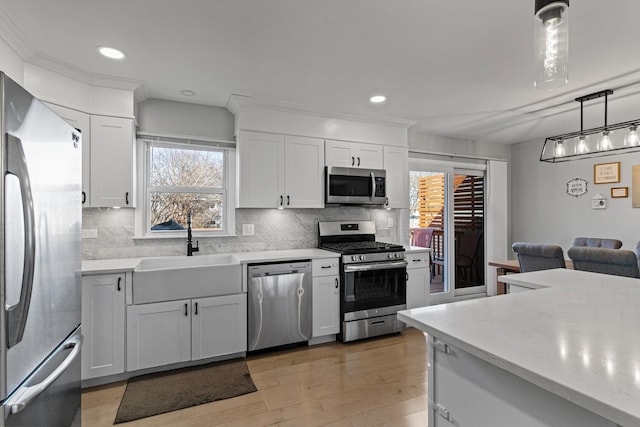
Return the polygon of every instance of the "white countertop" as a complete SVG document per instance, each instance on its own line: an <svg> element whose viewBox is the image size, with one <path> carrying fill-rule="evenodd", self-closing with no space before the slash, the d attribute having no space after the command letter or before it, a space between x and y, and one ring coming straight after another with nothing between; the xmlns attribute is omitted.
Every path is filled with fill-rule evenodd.
<svg viewBox="0 0 640 427"><path fill-rule="evenodd" d="M240 261L243 264L258 262L283 261L289 260L302 259L336 258L340 256L338 253L319 249L311 248L313 249L303 249L281 250L266 251L244 252L233 253ZM122 258L119 259L84 260L82 263L82 270L83 274L101 274L115 272L126 272L133 271L138 263L145 258Z"/></svg>
<svg viewBox="0 0 640 427"><path fill-rule="evenodd" d="M640 280L567 269L550 270L501 276L500 280L506 283L523 285L535 289L530 291L402 311L398 315L400 320L425 331L461 349L623 426L640 426Z"/></svg>
<svg viewBox="0 0 640 427"><path fill-rule="evenodd" d="M422 247L416 246L404 245L405 252L408 253L416 253L427 252L431 252L431 249L429 248Z"/></svg>

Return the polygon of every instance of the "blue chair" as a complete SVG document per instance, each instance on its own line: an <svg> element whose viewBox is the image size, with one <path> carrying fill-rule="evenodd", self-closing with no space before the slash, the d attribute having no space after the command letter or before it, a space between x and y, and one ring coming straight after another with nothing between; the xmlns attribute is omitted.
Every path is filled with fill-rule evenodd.
<svg viewBox="0 0 640 427"><path fill-rule="evenodd" d="M513 251L517 254L521 272L527 272L551 269L560 268L566 268L564 256L562 248L556 245L540 244L520 242L515 242L512 246Z"/></svg>
<svg viewBox="0 0 640 427"><path fill-rule="evenodd" d="M635 253L629 250L589 247L571 247L568 251L568 255L573 261L574 269L579 270L636 278L640 278L640 271L638 265L638 259Z"/></svg>
<svg viewBox="0 0 640 427"><path fill-rule="evenodd" d="M597 247L613 249L620 249L622 246L622 241L615 239L589 238L580 237L574 238L573 247Z"/></svg>

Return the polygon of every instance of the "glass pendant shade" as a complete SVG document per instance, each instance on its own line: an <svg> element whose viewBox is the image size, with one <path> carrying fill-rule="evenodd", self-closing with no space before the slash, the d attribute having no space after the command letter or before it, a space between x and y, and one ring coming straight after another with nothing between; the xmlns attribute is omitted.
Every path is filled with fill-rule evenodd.
<svg viewBox="0 0 640 427"><path fill-rule="evenodd" d="M569 0L554 1L546 0L536 0L536 12L534 18L534 45L535 77L534 86L539 89L549 90L563 86L568 82L568 40L569 36L568 27L569 16L568 12Z"/></svg>
<svg viewBox="0 0 640 427"><path fill-rule="evenodd" d="M630 126L624 141L624 145L627 146L636 146L640 144L640 137L638 134L637 129L637 125L632 125L634 126Z"/></svg>
<svg viewBox="0 0 640 427"><path fill-rule="evenodd" d="M588 153L589 151L589 137L586 135L580 135L577 140L574 151L574 154L581 154Z"/></svg>
<svg viewBox="0 0 640 427"><path fill-rule="evenodd" d="M613 149L613 135L611 131L606 130L602 132L602 134L598 143L597 149L601 151L605 150L609 150Z"/></svg>
<svg viewBox="0 0 640 427"><path fill-rule="evenodd" d="M564 140L557 140L556 142L555 153L556 157L561 157L565 155L566 154L566 150L564 144Z"/></svg>

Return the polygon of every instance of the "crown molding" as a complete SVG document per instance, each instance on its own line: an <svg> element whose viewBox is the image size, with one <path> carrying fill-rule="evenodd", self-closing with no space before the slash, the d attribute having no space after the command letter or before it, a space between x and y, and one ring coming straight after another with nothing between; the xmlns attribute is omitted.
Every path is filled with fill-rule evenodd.
<svg viewBox="0 0 640 427"><path fill-rule="evenodd" d="M338 113L311 106L277 101L267 98L260 98L236 94L231 94L225 108L237 116L242 108L259 108L263 109L283 112L303 114L325 118L341 119L343 120L398 127L403 128L409 128L415 125L416 121L386 117L368 116L364 116L342 113Z"/></svg>
<svg viewBox="0 0 640 427"><path fill-rule="evenodd" d="M133 91L144 83L142 81L117 77L98 73L92 73L68 63L47 55L37 51L27 62L81 82L91 85Z"/></svg>
<svg viewBox="0 0 640 427"><path fill-rule="evenodd" d="M20 58L25 61L34 55L36 52L28 40L20 30L18 26L13 22L4 9L0 5L0 38L12 49L13 49Z"/></svg>

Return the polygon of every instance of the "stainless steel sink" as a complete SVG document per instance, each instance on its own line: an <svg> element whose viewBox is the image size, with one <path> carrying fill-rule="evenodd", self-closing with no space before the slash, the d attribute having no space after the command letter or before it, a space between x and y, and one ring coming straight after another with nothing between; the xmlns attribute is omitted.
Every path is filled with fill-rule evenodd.
<svg viewBox="0 0 640 427"><path fill-rule="evenodd" d="M239 258L229 254L213 254L189 257L183 256L151 258L141 260L135 268L133 276L133 300L134 304L206 297L241 293L241 270Z"/></svg>

